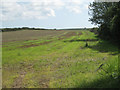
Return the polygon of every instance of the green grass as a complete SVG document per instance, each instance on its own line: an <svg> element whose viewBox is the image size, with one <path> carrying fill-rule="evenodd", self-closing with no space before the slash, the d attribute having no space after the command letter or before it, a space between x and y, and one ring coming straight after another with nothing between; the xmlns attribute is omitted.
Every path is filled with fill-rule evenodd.
<svg viewBox="0 0 120 90"><path fill-rule="evenodd" d="M42 88L46 87L53 88L80 88L93 87L91 88L98 87L107 87L119 87L118 84L118 53L117 47L106 41L101 40L97 40L97 38L95 34L88 31L74 31L78 34L78 32L82 32L82 35L78 36L78 35L74 36L60 40L58 40L59 35L54 37L51 39L46 38L42 38L37 40L33 40L16 42L10 42L3 45L2 52L3 78L3 87L9 88L10 87L15 87L38 88ZM45 41L50 41L52 42L46 44L37 46L24 48L20 48L21 46L33 44L37 44L47 42ZM96 41L87 41L89 46L85 47L86 42L85 40L87 39L94 40ZM101 64L104 64L101 69L97 70ZM18 83L17 85L15 84Z"/></svg>

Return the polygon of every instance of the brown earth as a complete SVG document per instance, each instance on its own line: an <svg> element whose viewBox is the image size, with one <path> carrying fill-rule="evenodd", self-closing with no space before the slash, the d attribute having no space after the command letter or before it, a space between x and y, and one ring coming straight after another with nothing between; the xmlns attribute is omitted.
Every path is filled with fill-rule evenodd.
<svg viewBox="0 0 120 90"><path fill-rule="evenodd" d="M22 85L23 80L27 72L23 71L21 71L19 77L17 78L16 79L14 83L13 88L23 88Z"/></svg>
<svg viewBox="0 0 120 90"><path fill-rule="evenodd" d="M48 37L49 39L54 36L59 36L60 34L59 40L64 39L62 38L67 38L73 36L77 35L76 34L75 32L77 31L74 32L70 30L59 30L61 31L53 30L24 30L22 31L16 31L6 32L2 32L2 40L3 44L6 42L23 41L27 40L25 41L32 40L36 40L44 37ZM66 31L67 33L64 35L64 34Z"/></svg>
<svg viewBox="0 0 120 90"><path fill-rule="evenodd" d="M21 48L25 48L38 46L48 44L52 42L53 41L46 41L46 42L35 44L26 45L19 47Z"/></svg>
<svg viewBox="0 0 120 90"><path fill-rule="evenodd" d="M78 35L82 35L82 32L79 32Z"/></svg>
<svg viewBox="0 0 120 90"><path fill-rule="evenodd" d="M16 41L30 40L35 40L41 38L51 36L56 36L64 33L65 32L67 31L60 31L60 32L53 30L34 30L36 31L32 30L26 30L24 31L18 31L6 32L2 32L2 40L3 44L5 42L9 42L13 41L11 42Z"/></svg>
<svg viewBox="0 0 120 90"><path fill-rule="evenodd" d="M76 32L69 32L64 35L61 35L58 39L58 40L62 40L68 38L72 36L76 36L77 35Z"/></svg>

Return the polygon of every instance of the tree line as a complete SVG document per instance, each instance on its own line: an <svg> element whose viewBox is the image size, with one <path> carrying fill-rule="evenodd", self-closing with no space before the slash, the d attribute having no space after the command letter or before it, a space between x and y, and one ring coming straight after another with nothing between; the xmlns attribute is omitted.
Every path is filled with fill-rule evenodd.
<svg viewBox="0 0 120 90"><path fill-rule="evenodd" d="M4 32L13 31L26 30L47 30L49 29L39 28L32 28L26 27L22 27L20 28L2 28L1 31Z"/></svg>
<svg viewBox="0 0 120 90"><path fill-rule="evenodd" d="M88 12L91 17L89 19L90 22L91 20L92 24L98 25L98 30L97 28L98 34L98 35L101 39L108 40L109 40L118 44L120 41L120 36L119 38L120 34L120 2L92 2L94 3L90 3L89 6L89 12Z"/></svg>

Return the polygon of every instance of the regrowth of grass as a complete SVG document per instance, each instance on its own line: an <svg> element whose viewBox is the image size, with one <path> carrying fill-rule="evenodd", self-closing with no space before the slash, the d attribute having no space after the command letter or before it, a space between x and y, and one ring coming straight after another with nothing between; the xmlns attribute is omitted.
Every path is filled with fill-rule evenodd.
<svg viewBox="0 0 120 90"><path fill-rule="evenodd" d="M84 31L80 30L82 31L67 31L63 33L56 36L54 36L50 38L42 38L42 37L36 40L19 41L15 42L10 42L4 43L2 51L2 61L3 71L2 69L3 77L3 88L56 88L106 88L110 88L119 87L119 83L118 56L119 55L118 48L110 43L109 42L98 39L94 33L88 31ZM87 41L87 47L85 46Z"/></svg>

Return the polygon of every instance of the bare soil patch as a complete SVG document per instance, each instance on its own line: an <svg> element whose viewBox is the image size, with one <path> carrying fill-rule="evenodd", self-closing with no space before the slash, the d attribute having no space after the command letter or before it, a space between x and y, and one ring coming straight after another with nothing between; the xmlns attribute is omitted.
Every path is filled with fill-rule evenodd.
<svg viewBox="0 0 120 90"><path fill-rule="evenodd" d="M16 79L14 83L13 88L24 88L22 86L22 82L26 74L26 72L25 71L21 71L19 77L17 78Z"/></svg>
<svg viewBox="0 0 120 90"><path fill-rule="evenodd" d="M60 32L53 30L26 30L24 31L18 31L4 32L2 34L2 41L3 43L6 42L22 41L27 40L35 40L39 38L42 38L48 36L46 37L51 36L56 36L61 34L67 31L60 31Z"/></svg>
<svg viewBox="0 0 120 90"><path fill-rule="evenodd" d="M82 35L82 32L79 32L78 35Z"/></svg>
<svg viewBox="0 0 120 90"><path fill-rule="evenodd" d="M76 32L69 32L64 35L61 35L58 40L62 40L66 38L68 38L72 36L76 36L77 35Z"/></svg>
<svg viewBox="0 0 120 90"><path fill-rule="evenodd" d="M35 44L26 45L19 47L22 48L26 48L38 46L48 44L52 42L53 41L46 41L46 42Z"/></svg>

